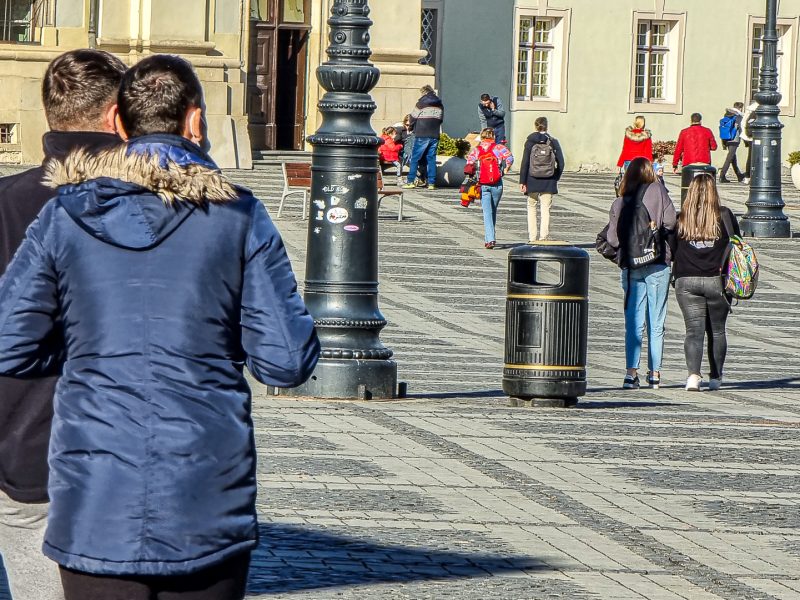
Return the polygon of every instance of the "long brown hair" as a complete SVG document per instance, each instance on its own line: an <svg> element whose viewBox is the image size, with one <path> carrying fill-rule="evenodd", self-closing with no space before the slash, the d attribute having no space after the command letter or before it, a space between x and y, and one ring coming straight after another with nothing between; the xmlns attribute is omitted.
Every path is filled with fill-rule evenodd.
<svg viewBox="0 0 800 600"><path fill-rule="evenodd" d="M677 223L678 234L680 238L692 241L709 241L719 238L721 234L720 219L720 201L714 178L708 174L702 174L693 178L686 195Z"/></svg>
<svg viewBox="0 0 800 600"><path fill-rule="evenodd" d="M650 161L643 157L638 157L631 161L626 170L621 183L619 192L620 196L625 196L627 192L634 195L641 185L653 183L656 181L656 176Z"/></svg>

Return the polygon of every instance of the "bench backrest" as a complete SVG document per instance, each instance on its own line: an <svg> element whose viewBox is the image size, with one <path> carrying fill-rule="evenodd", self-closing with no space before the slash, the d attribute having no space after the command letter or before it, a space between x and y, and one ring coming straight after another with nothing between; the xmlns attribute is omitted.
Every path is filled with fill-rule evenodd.
<svg viewBox="0 0 800 600"><path fill-rule="evenodd" d="M283 163L285 181L288 187L294 187L309 188L311 185L311 165L308 163Z"/></svg>

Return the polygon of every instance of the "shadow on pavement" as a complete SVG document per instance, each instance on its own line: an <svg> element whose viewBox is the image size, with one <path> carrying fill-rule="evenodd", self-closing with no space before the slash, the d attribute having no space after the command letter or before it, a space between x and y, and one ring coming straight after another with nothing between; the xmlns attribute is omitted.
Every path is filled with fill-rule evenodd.
<svg viewBox="0 0 800 600"><path fill-rule="evenodd" d="M480 390L482 391L464 392L454 392L432 393L410 394L406 395L406 399L464 399L497 398L507 396L502 390Z"/></svg>
<svg viewBox="0 0 800 600"><path fill-rule="evenodd" d="M527 556L506 556L438 550L432 548L385 544L328 533L321 530L278 524L260 525L260 545L253 555L248 584L248 594L275 594L336 587L384 583L471 578L524 570L553 570L559 568Z"/></svg>
<svg viewBox="0 0 800 600"><path fill-rule="evenodd" d="M573 409L605 409L628 408L639 408L672 407L685 406L681 403L665 402L631 401L623 401L613 400L609 401L593 400L583 400L581 399Z"/></svg>

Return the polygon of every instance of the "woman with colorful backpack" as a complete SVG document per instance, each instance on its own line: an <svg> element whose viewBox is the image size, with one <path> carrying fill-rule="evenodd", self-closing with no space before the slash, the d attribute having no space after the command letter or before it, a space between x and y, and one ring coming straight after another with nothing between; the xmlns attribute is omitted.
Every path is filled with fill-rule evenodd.
<svg viewBox="0 0 800 600"><path fill-rule="evenodd" d="M625 172L620 189L620 196L615 199L610 210L606 241L616 252L615 261L621 269L621 284L624 294L626 372L623 382L623 389L638 389L640 385L638 374L644 329L646 325L648 338L648 369L647 382L654 390L660 387L667 300L670 278L670 248L666 243L667 237L675 227L676 211L666 189L658 180L650 161L641 156L631 161Z"/></svg>
<svg viewBox="0 0 800 600"><path fill-rule="evenodd" d="M685 389L689 391L699 391L702 381L701 370L704 336L707 336L710 377L708 388L713 391L720 389L727 349L726 324L731 304L726 294L721 274L729 251L731 236L741 236L736 218L728 208L722 207L713 177L708 174L701 174L692 179L677 222L677 228L670 240L673 251L673 273L675 281L675 294L685 322L686 335L684 345L688 376Z"/></svg>
<svg viewBox="0 0 800 600"><path fill-rule="evenodd" d="M485 249L493 249L496 244L496 237L495 228L498 208L503 192L503 176L509 172L515 158L505 145L495 143L495 134L493 129L486 127L480 133L480 142L470 153L467 158L467 165L473 165L477 172L477 177L481 190L481 203L483 211L485 234Z"/></svg>

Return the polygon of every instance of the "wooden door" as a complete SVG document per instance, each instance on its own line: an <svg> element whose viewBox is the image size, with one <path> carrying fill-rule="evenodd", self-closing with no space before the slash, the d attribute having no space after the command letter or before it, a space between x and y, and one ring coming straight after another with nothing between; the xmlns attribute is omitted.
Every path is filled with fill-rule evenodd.
<svg viewBox="0 0 800 600"><path fill-rule="evenodd" d="M252 21L251 26L250 55L247 83L248 97L249 131L252 150L270 150L276 148L276 139L275 104L277 79L276 74L276 61L277 29L276 24L262 21Z"/></svg>

